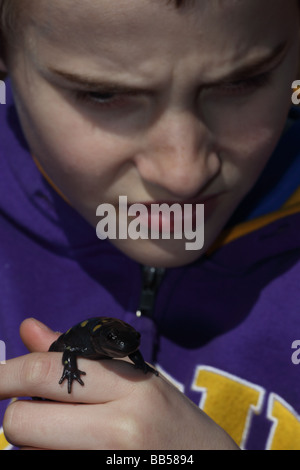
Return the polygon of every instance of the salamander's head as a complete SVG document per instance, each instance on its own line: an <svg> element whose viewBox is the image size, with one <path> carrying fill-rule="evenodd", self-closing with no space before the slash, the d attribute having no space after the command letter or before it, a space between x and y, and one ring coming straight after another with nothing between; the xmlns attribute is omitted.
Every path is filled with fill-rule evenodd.
<svg viewBox="0 0 300 470"><path fill-rule="evenodd" d="M141 335L130 325L118 319L108 319L101 324L100 324L94 329L92 337L93 346L97 352L105 354L110 357L119 358L127 356L138 350L140 343L140 339Z"/></svg>

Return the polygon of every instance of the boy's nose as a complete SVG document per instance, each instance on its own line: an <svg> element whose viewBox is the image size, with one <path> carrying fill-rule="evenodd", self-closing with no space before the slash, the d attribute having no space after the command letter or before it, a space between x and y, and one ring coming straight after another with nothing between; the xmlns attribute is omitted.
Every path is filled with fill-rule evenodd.
<svg viewBox="0 0 300 470"><path fill-rule="evenodd" d="M212 137L208 129L193 114L183 113L174 113L165 116L148 131L142 151L136 157L136 165L143 180L164 190L171 195L186 199L195 197L220 171L221 162L215 150Z"/></svg>

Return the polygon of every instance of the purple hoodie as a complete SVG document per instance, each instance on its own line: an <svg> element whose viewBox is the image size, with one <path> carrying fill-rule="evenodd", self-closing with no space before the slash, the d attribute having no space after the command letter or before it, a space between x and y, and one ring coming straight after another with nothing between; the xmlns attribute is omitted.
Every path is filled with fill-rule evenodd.
<svg viewBox="0 0 300 470"><path fill-rule="evenodd" d="M216 248L214 252L185 267L168 269L163 273L158 270L143 268L108 242L98 240L95 229L64 201L42 176L32 159L20 127L8 83L7 105L0 105L0 339L6 344L6 360L27 352L19 337L19 325L26 317L35 317L55 330L64 331L79 321L96 316L110 316L122 319L134 326L142 335L141 349L146 361L152 363L192 400L201 407L232 436L241 447L247 449L277 449L300 448L300 394L298 390L300 369L292 360L292 343L300 337L300 235L300 196L299 192L300 168L300 113L293 108L290 123L266 169L253 190L228 224L230 240ZM0 449L8 447L1 426L7 401L0 403ZM142 316L135 315L141 309Z"/></svg>

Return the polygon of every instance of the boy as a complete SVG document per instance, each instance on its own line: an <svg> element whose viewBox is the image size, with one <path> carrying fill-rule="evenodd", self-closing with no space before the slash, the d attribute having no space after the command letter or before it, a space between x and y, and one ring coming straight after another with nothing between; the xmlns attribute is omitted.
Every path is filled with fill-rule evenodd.
<svg viewBox="0 0 300 470"><path fill-rule="evenodd" d="M9 73L7 104L1 107L1 340L5 341L8 362L1 366L0 391L3 407L15 396L42 396L53 402L15 401L5 412L2 448L11 443L24 448L61 449L233 449L237 447L228 435L242 448L296 448L299 444L299 414L298 370L291 360L291 343L297 339L299 308L299 115L295 110L289 115L291 104L291 85L296 78L299 55L299 5L297 1L269 0L203 0L179 2L159 0L88 0L82 1L10 0L2 2L2 71ZM61 372L61 354L45 352L58 336L44 325L64 331L77 322L93 316L111 316L125 320L142 333L141 353L160 370L160 376L145 376L125 361L79 361L79 368L87 372L84 388L75 382L70 396L57 382ZM204 247L200 250L186 250L186 237L165 239L118 237L109 241L96 238L97 206L106 203L117 209L119 195L127 196L129 206L139 202L149 209L156 203L197 206L204 203ZM20 334L25 345L35 353L23 356L26 351L18 337L18 325L29 315L38 319L23 321ZM162 232L161 218L149 216L149 220Z"/></svg>

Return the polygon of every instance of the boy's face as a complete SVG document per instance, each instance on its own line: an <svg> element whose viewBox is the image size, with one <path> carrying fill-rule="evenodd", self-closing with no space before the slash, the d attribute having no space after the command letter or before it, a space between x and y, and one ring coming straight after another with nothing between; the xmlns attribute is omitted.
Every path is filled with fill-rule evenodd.
<svg viewBox="0 0 300 470"><path fill-rule="evenodd" d="M193 5L177 10L164 0L105 0L63 1L33 0L28 3L32 9L31 20L25 21L22 41L9 55L8 68L13 84L19 115L32 153L52 180L81 214L95 226L99 220L96 216L96 207L103 202L118 206L119 195L128 196L128 203L158 202L205 203L205 251L214 240L239 203L255 183L280 137L291 102L291 84L296 74L299 51L298 1L274 0L196 0ZM128 255L145 264L169 266L188 263L199 257L199 252L185 250L186 240L128 240L112 241Z"/></svg>

